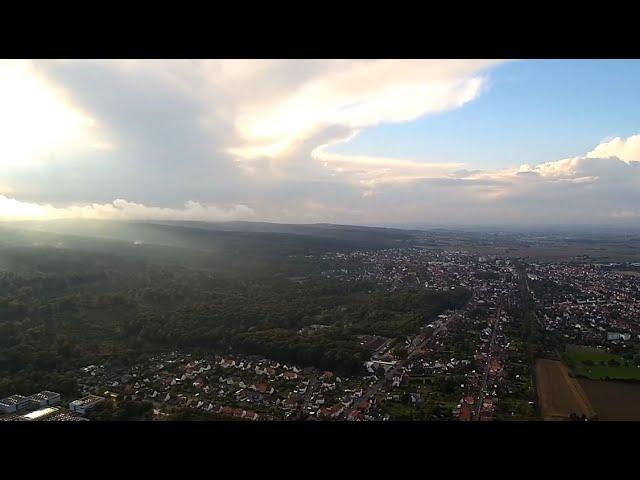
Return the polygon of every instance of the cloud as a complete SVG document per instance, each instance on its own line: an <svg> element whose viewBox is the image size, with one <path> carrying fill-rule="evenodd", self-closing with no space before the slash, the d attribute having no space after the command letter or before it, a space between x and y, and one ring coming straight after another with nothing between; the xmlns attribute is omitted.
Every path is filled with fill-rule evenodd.
<svg viewBox="0 0 640 480"><path fill-rule="evenodd" d="M606 158L615 157L627 163L636 162L640 162L640 134L623 139L618 137L602 142L593 150L588 153L586 157L593 158Z"/></svg>
<svg viewBox="0 0 640 480"><path fill-rule="evenodd" d="M436 178L451 174L462 167L462 163L430 163L398 158L364 156L356 155L344 155L326 152L320 148L313 152L313 158L320 162L334 176L339 176L352 183L368 188L391 183L413 182L421 179Z"/></svg>
<svg viewBox="0 0 640 480"><path fill-rule="evenodd" d="M28 63L28 74L67 111L88 121L77 142L63 142L39 156L38 164L13 164L3 171L3 181L12 184L14 196L25 202L60 205L111 202L113 198L135 198L146 204L174 207L190 199L205 204L258 202L270 212L287 208L286 201L275 203L282 190L293 191L301 184L330 185L341 182L347 190L404 179L431 168L399 162L382 167L373 160L369 168L360 158L348 159L327 156L321 163L312 152L322 153L320 147L353 137L361 129L381 123L407 121L422 115L460 107L480 95L486 85L486 70L500 62L477 60L67 60L39 60ZM339 176L333 167L358 171ZM303 194L289 201L304 202ZM9 70L16 65L4 64Z"/></svg>
<svg viewBox="0 0 640 480"><path fill-rule="evenodd" d="M382 224L423 222L433 224L557 225L626 224L638 221L637 207L640 203L640 164L625 162L617 158L595 158L581 156L533 165L524 165L498 170L466 170L458 164L431 164L414 160L360 156L329 155L315 159L328 165L319 165L320 172L333 172L324 180L290 182L286 177L275 183L255 184L247 202L232 204L215 204L190 201L182 208L170 208L119 200L107 203L79 203L64 207L55 207L45 203L24 202L0 195L0 219L31 218L186 219L199 220L259 219L272 221Z"/></svg>
<svg viewBox="0 0 640 480"><path fill-rule="evenodd" d="M636 205L640 205L640 163L625 161L619 158L601 158L585 155L532 165L527 164L498 170L463 170L454 165L441 169L418 168L410 162L406 164L400 159L379 159L367 162L369 169L378 164L388 167L380 176L388 181L375 183L371 189L369 185L362 185L362 201L369 203L363 210L369 213L374 212L377 222L396 223L521 225L533 226L560 225L633 225L639 218ZM393 166L404 174L401 178L392 174Z"/></svg>
<svg viewBox="0 0 640 480"><path fill-rule="evenodd" d="M542 163L534 166L524 164L520 166L517 173L521 174L532 173L538 174L544 177L564 177L572 175L576 172L579 167L582 160L581 157L575 157L555 161Z"/></svg>
<svg viewBox="0 0 640 480"><path fill-rule="evenodd" d="M640 135L605 140L588 153L539 164L525 164L497 170L470 170L464 162L442 162L437 158L398 158L370 155L348 155L332 152L332 146L353 139L359 132L382 123L407 122L419 117L462 107L480 96L488 84L488 70L499 62L472 60L236 60L206 61L182 60L99 60L65 61L42 60L30 62L2 61L0 65L0 100L13 107L0 110L0 219L56 217L219 220L243 218L276 221L327 221L349 223L417 222L464 223L634 222L640 195Z"/></svg>
<svg viewBox="0 0 640 480"><path fill-rule="evenodd" d="M636 218L640 217L640 214L638 210L632 211L634 210L618 210L611 213L611 217L614 218L621 218L623 219Z"/></svg>
<svg viewBox="0 0 640 480"><path fill-rule="evenodd" d="M328 166L320 166L321 171L333 171L326 181L290 182L286 179L262 186L255 184L250 200L237 204L215 204L190 201L182 208L170 208L119 200L107 203L80 203L65 207L54 207L45 203L24 202L0 195L0 219L31 218L185 219L202 220L257 219L272 221L356 223L373 224L415 223L442 224L547 225L630 224L639 219L636 205L640 205L640 164L625 162L617 158L593 158L581 156L533 165L526 165L498 170L465 170L457 164L431 164L405 159L330 155L324 158Z"/></svg>
<svg viewBox="0 0 640 480"><path fill-rule="evenodd" d="M342 60L324 62L322 71L283 94L239 104L234 123L239 134L241 144L228 149L232 154L246 158L284 155L293 144L311 136L316 132L328 126L337 125L356 130L387 122L405 122L423 115L460 107L478 96L485 85L485 79L480 75L481 71L499 62L493 61L419 60L386 60L350 61ZM293 61L279 63L280 68L292 67Z"/></svg>
<svg viewBox="0 0 640 480"><path fill-rule="evenodd" d="M117 199L111 203L103 204L97 204L73 205L65 207L55 207L51 205L23 202L0 194L0 220L20 220L74 218L89 219L144 220L187 220L202 221L245 220L252 219L255 215L254 211L246 205L237 205L225 206L205 205L188 200L182 209L178 209L149 206L121 199Z"/></svg>
<svg viewBox="0 0 640 480"><path fill-rule="evenodd" d="M38 72L31 61L24 60L5 60L0 62L0 167L7 168L12 166L23 167L31 165L37 166L44 161L52 161L57 153L73 150L91 150L107 143L100 136L99 126L94 118L72 106L64 91L53 87Z"/></svg>

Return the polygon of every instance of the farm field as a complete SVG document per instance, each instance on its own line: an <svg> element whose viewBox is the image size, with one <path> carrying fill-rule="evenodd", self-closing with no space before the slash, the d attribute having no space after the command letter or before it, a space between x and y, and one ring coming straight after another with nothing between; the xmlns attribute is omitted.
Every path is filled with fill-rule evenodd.
<svg viewBox="0 0 640 480"><path fill-rule="evenodd" d="M637 247L625 245L606 245L598 247L575 245L523 246L498 246L470 245L465 249L479 255L502 255L511 258L526 258L538 261L561 262L567 261L600 262L635 262L640 261L640 256Z"/></svg>
<svg viewBox="0 0 640 480"><path fill-rule="evenodd" d="M634 420L639 422L640 418L640 384L616 382L599 381L584 379L577 380L586 394L597 415L599 420L622 421Z"/></svg>
<svg viewBox="0 0 640 480"><path fill-rule="evenodd" d="M544 359L537 359L536 366L537 386L539 403L544 420L568 420L572 414L589 418L595 417L595 412L580 385L576 380L570 377L567 367L559 361Z"/></svg>

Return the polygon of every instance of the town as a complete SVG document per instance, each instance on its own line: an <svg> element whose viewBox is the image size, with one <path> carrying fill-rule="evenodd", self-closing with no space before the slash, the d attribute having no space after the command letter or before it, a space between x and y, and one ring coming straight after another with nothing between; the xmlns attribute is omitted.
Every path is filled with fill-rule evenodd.
<svg viewBox="0 0 640 480"><path fill-rule="evenodd" d="M16 395L0 401L5 420L37 420L114 419L92 413L105 410L105 404L138 403L146 406L125 419L166 420L185 418L255 420L336 420L359 421L417 420L458 420L462 421L529 420L540 418L534 373L535 357L550 345L532 346L532 328L561 337L560 342L598 347L633 356L638 342L638 265L555 263L532 263L491 255L479 255L463 250L438 250L415 247L325 254L318 259L327 267L318 275L341 282L373 282L388 291L417 290L446 291L464 287L469 293L468 299L460 309L448 310L425 319L418 331L403 337L361 334L357 341L370 354L359 375L342 375L310 365L296 365L260 356L239 353L177 350L159 353L127 366L104 364L79 366L74 373L82 398L70 401L69 410L59 408L60 396L46 391L29 397ZM298 329L299 336L314 336L331 326L318 323Z"/></svg>

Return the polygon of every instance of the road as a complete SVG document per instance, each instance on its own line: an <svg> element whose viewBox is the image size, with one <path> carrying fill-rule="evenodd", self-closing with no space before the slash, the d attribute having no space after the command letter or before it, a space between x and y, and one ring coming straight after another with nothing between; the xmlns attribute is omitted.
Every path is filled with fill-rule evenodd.
<svg viewBox="0 0 640 480"><path fill-rule="evenodd" d="M527 291L529 295L532 300L535 300L535 296L533 292L530 287L528 280L528 275L526 271L523 267L522 274L524 278ZM544 329L545 327L543 322L538 316L535 312L535 309L533 312L540 327Z"/></svg>
<svg viewBox="0 0 640 480"><path fill-rule="evenodd" d="M363 394L354 404L353 409L359 409L363 407L366 401L370 399L384 387L387 382L392 381L393 376L402 373L403 362L399 361L396 365L387 372L384 377L374 384L369 387ZM347 413L345 410L345 416Z"/></svg>
<svg viewBox="0 0 640 480"><path fill-rule="evenodd" d="M305 394L303 400L295 414L290 416L290 420L294 421L301 420L307 406L311 398L313 391L317 385L318 379L318 373L313 373L309 380Z"/></svg>
<svg viewBox="0 0 640 480"><path fill-rule="evenodd" d="M492 331L486 360L485 370L484 374L481 388L479 392L476 410L475 415L475 420L479 422L481 411L482 406L485 396L486 389L490 368L492 355L496 337L497 327L500 317L501 312L502 311L498 310L497 316L495 321L492 327Z"/></svg>

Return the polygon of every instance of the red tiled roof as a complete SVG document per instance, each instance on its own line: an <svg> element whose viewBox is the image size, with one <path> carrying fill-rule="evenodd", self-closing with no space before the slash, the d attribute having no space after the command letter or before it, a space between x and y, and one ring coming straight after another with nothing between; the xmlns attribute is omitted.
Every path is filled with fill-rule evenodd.
<svg viewBox="0 0 640 480"><path fill-rule="evenodd" d="M262 393L264 393L268 391L269 390L269 386L268 385L264 383L260 383L255 386L256 390Z"/></svg>
<svg viewBox="0 0 640 480"><path fill-rule="evenodd" d="M460 421L471 421L472 417L472 411L471 407L465 404L461 408L459 418Z"/></svg>

